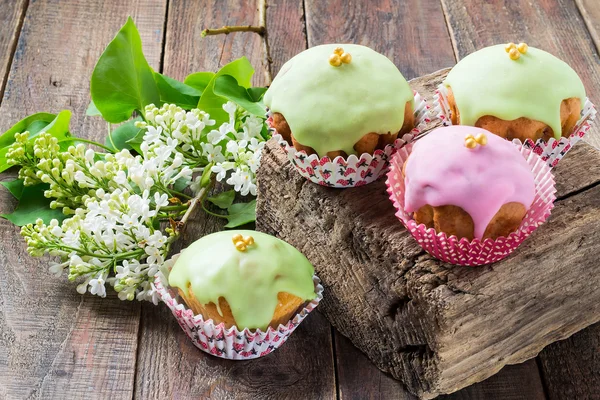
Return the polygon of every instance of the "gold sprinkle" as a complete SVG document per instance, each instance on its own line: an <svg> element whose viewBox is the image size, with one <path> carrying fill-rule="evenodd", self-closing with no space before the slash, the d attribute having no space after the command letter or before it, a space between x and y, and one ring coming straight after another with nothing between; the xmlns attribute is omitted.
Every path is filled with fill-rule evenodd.
<svg viewBox="0 0 600 400"><path fill-rule="evenodd" d="M244 241L246 245L250 246L254 244L254 238L251 236L247 236L249 237L244 238Z"/></svg>
<svg viewBox="0 0 600 400"><path fill-rule="evenodd" d="M352 57L351 54L347 53L343 53L340 58L343 63L348 64L352 61Z"/></svg>
<svg viewBox="0 0 600 400"><path fill-rule="evenodd" d="M339 67L340 66L342 62L341 57L337 54L332 54L329 58L329 64L335 67Z"/></svg>
<svg viewBox="0 0 600 400"><path fill-rule="evenodd" d="M506 44L505 46L505 50L508 54L513 48L517 48L516 47L515 43L509 42L511 43Z"/></svg>
<svg viewBox="0 0 600 400"><path fill-rule="evenodd" d="M520 57L521 53L515 48L510 50L509 55L510 59L514 60L518 60Z"/></svg>
<svg viewBox="0 0 600 400"><path fill-rule="evenodd" d="M487 136L483 133L479 133L475 139L475 141L481 145L481 146L485 146L486 145L488 141Z"/></svg>
<svg viewBox="0 0 600 400"><path fill-rule="evenodd" d="M243 241L243 236L240 234L234 234L232 238L233 243L236 244L238 242Z"/></svg>
<svg viewBox="0 0 600 400"><path fill-rule="evenodd" d="M522 54L526 54L526 53L528 49L528 45L526 43L522 42L523 43L519 43L519 45L517 47L518 51Z"/></svg>
<svg viewBox="0 0 600 400"><path fill-rule="evenodd" d="M247 250L247 245L242 241L240 241L235 243L235 246L238 251L242 251L243 252Z"/></svg>
<svg viewBox="0 0 600 400"><path fill-rule="evenodd" d="M334 49L334 54L340 55L341 57L344 52L343 48L339 47L338 47Z"/></svg>
<svg viewBox="0 0 600 400"><path fill-rule="evenodd" d="M477 145L477 143L474 139L470 138L465 141L465 146L470 149L474 149Z"/></svg>

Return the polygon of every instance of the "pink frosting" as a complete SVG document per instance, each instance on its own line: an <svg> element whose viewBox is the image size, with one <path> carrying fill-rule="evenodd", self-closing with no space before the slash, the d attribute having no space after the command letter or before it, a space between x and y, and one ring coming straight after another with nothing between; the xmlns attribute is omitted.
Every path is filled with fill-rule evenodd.
<svg viewBox="0 0 600 400"><path fill-rule="evenodd" d="M504 204L512 202L522 203L528 210L535 197L535 184L533 174L525 159L511 142L480 128L464 126L452 126L436 129L415 143L405 168L405 208L407 212L414 212L425 205L437 206L452 205L460 207L472 217L474 224L474 237L481 239L490 221ZM469 134L476 136L481 133L486 134L488 141L487 145L470 149L465 146L465 137Z"/></svg>

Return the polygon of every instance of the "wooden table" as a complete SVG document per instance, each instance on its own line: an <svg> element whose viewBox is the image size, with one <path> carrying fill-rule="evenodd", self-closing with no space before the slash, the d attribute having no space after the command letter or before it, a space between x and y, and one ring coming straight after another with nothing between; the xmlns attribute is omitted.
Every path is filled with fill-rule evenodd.
<svg viewBox="0 0 600 400"><path fill-rule="evenodd" d="M0 0L0 128L2 132L24 116L39 111L55 112L65 108L73 110L72 131L79 136L103 140L106 128L100 120L84 116L89 100L89 80L95 61L129 14L134 18L143 38L145 54L154 69L179 79L198 70L213 70L233 59L246 54L258 70L253 83L265 85L287 59L309 46L331 42L351 42L368 45L390 57L408 79L455 64L456 60L479 48L496 43L523 41L551 52L568 62L582 77L590 97L598 104L600 84L600 3L596 0L485 1L477 0L380 0L376 1L270 0L267 17L269 60L262 37L248 32L200 39L203 28L259 23L255 2L239 0L162 0L100 1ZM224 361L201 353L190 343L164 305L119 301L113 292L105 300L89 295L79 296L66 278L56 278L47 271L47 260L28 257L18 228L0 219L0 398L102 398L119 399L182 398L379 398L412 399L400 383L380 372L318 313L313 313L282 348L264 359L247 362ZM505 368L492 378L447 397L457 399L600 399L600 325L596 325L545 349L536 359ZM188 228L182 245L221 228L220 222L201 213ZM0 212L7 212L15 205L3 191ZM600 144L598 123L587 140ZM3 181L12 174L0 174Z"/></svg>

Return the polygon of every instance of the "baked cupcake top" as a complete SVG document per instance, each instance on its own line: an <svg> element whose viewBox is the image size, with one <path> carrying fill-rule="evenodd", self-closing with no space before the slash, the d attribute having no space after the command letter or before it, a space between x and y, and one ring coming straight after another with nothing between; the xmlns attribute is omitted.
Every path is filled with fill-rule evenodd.
<svg viewBox="0 0 600 400"><path fill-rule="evenodd" d="M404 167L405 181L405 210L410 213L415 212L425 205L437 206L452 205L460 207L472 217L474 225L474 237L481 239L489 223L504 204L514 202L522 204L529 210L535 195L535 184L533 174L526 160L512 143L483 129L465 126L451 126L436 129L415 143Z"/></svg>
<svg viewBox="0 0 600 400"><path fill-rule="evenodd" d="M330 151L342 150L348 154L355 154L354 145L364 135L371 132L382 134L398 132L402 128L406 103L413 100L413 93L407 82L395 65L385 56L367 47L353 44L328 44L314 47L300 53L285 63L264 96L264 102L271 111L281 113L285 118L296 140L303 145L311 147L319 154L323 155ZM351 56L351 61L337 66L330 64L329 58L339 46Z"/></svg>
<svg viewBox="0 0 600 400"><path fill-rule="evenodd" d="M549 53L533 47L523 46L520 51L515 48L513 52L507 51L507 45L497 45L484 48L469 55L460 61L450 72L444 82L444 86L451 87L460 115L461 125L474 125L478 119L486 115L494 116L504 120L512 120L523 117L542 122L551 127L557 140L562 136L560 109L562 101L569 98L580 98L582 108L586 95L582 81L574 70L566 63Z"/></svg>
<svg viewBox="0 0 600 400"><path fill-rule="evenodd" d="M314 269L310 262L296 248L277 238L260 232L240 230L218 232L203 237L192 244L179 256L169 275L169 286L181 288L186 294L189 287L197 300L202 304L214 303L218 307L220 297L224 298L229 304L233 316L239 328L262 328L269 325L278 303L277 295L281 292L289 293L305 300L311 300L316 297L313 279ZM250 236L252 240L244 242Z"/></svg>

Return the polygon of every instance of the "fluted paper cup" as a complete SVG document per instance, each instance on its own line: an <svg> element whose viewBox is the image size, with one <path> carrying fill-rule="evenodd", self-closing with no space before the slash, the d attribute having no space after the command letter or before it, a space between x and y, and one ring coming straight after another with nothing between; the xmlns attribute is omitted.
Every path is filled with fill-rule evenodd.
<svg viewBox="0 0 600 400"><path fill-rule="evenodd" d="M323 288L318 277L313 276L317 298L311 302L307 302L286 325L281 324L275 329L268 327L267 331L244 329L240 330L237 326L226 328L224 323L215 324L212 319L206 320L200 315L196 315L180 300L177 290L172 288L168 284L168 273L179 255L175 255L166 262L160 272L156 275L154 285L161 300L169 307L180 326L196 347L205 352L218 357L234 360L247 360L265 356L281 346L310 312L316 308L323 296Z"/></svg>
<svg viewBox="0 0 600 400"><path fill-rule="evenodd" d="M594 104L587 98L586 98L580 118L573 129L572 133L567 137L562 137L558 140L551 138L546 143L543 139L539 139L534 143L532 139L527 139L522 143L523 147L530 149L536 154L552 168L556 165L577 142L583 138L590 128L591 124L594 120L597 112ZM451 116L451 110L448 102L446 85L441 84L436 91L434 98L434 111L445 127L452 125ZM513 139L518 142L521 143L519 139Z"/></svg>
<svg viewBox="0 0 600 400"><path fill-rule="evenodd" d="M547 220L552 210L556 192L554 178L547 163L529 149L516 142L512 142L526 159L533 173L535 181L535 197L531 206L517 231L513 232L506 237L501 237L494 240L489 238L481 240L476 238L470 241L464 237L460 239L453 235L449 236L442 232L437 233L434 228L428 228L423 224L417 224L412 215L405 210L405 182L402 172L402 168L412 149L413 142L398 150L392 160L386 183L390 197L397 211L396 216L406 227L422 248L436 258L449 263L466 266L475 266L493 263L503 259L513 252L525 239Z"/></svg>
<svg viewBox="0 0 600 400"><path fill-rule="evenodd" d="M312 182L324 186L339 188L345 188L366 185L376 180L386 172L389 165L389 159L397 149L410 142L424 130L426 124L431 121L430 108L425 99L414 90L415 111L415 127L410 132L396 139L394 143L386 146L383 150L379 149L372 154L365 153L359 156L351 155L345 158L340 156L336 157L332 160L328 156L320 157L316 154L309 155L304 151L298 151L273 129L271 114L267 114L267 123L273 133L273 136L278 142L292 164L301 175Z"/></svg>

